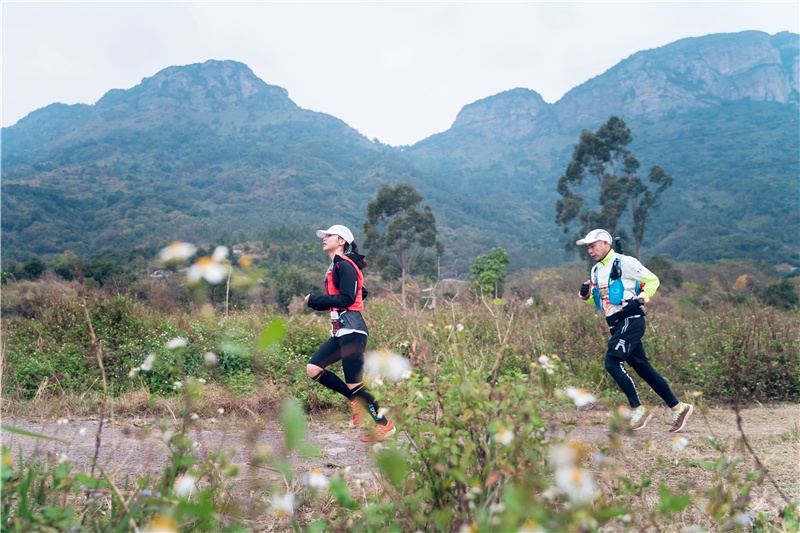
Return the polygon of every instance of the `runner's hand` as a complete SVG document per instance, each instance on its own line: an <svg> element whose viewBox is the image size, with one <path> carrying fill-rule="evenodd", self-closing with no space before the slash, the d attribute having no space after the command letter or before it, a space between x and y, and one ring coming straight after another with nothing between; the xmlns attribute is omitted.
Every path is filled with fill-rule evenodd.
<svg viewBox="0 0 800 533"><path fill-rule="evenodd" d="M582 299L588 299L590 291L591 286L591 282L589 281L585 281L581 286L579 294Z"/></svg>

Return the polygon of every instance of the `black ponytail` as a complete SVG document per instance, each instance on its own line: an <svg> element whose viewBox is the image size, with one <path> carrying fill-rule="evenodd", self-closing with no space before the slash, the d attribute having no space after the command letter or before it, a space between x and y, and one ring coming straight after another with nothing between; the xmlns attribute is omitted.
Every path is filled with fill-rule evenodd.
<svg viewBox="0 0 800 533"><path fill-rule="evenodd" d="M354 240L352 243L345 243L344 248L345 253L350 253L357 254L361 255L359 251L358 246ZM361 261L364 266L366 266L370 263L365 259L367 258L362 258Z"/></svg>

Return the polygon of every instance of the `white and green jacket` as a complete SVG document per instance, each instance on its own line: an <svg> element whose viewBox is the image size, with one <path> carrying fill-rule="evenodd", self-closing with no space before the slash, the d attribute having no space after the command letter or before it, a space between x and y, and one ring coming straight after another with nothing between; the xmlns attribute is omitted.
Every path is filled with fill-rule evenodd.
<svg viewBox="0 0 800 533"><path fill-rule="evenodd" d="M603 259L594 265L591 271L591 290L586 301L594 303L598 310L603 310L606 317L610 316L622 310L624 301L638 297L643 291L650 299L654 295L660 284L658 277L641 264L636 258L630 256L618 254L612 248ZM622 274L618 282L611 280L610 276L615 259L619 259L619 264ZM609 285L617 288L622 294L614 298L615 292L612 288L612 295L609 299Z"/></svg>

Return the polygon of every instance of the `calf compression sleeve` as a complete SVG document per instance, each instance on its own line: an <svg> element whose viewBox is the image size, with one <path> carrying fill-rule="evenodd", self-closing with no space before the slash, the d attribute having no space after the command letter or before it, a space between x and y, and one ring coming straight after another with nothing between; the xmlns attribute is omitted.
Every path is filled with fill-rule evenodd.
<svg viewBox="0 0 800 533"><path fill-rule="evenodd" d="M379 407L374 397L366 387L362 384L351 391L354 397L358 399L367 409L377 424L382 425L388 424L388 421L385 416L378 417Z"/></svg>
<svg viewBox="0 0 800 533"><path fill-rule="evenodd" d="M348 399L352 399L353 395L352 393L345 383L335 374L326 370L324 370L316 376L313 379L328 388L344 396Z"/></svg>

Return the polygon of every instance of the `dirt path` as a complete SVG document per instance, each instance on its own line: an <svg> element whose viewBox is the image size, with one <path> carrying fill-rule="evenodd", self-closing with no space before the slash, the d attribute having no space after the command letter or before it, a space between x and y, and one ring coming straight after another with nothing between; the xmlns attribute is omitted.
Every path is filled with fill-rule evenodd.
<svg viewBox="0 0 800 533"><path fill-rule="evenodd" d="M349 467L350 476L367 479L373 476L367 457L373 445L361 442L360 437L366 432L367 426L352 427L341 415L334 414L323 420L310 419L307 440L321 450L320 457L305 457L295 453L285 455L283 430L277 421L260 421L224 418L197 421L188 434L194 444L196 457L203 458L220 451L226 451L230 461L239 467L238 480L245 482L252 479L279 481L281 476L268 467L251 465L257 455L280 456L288 460L297 475L318 468L329 476ZM158 476L166 465L169 449L157 421L134 419L105 420L102 430L98 464L121 483L127 475L132 480L144 475ZM67 423L60 423L56 420L28 420L17 418L3 418L2 425L59 439L65 442L36 438L7 431L2 431L2 444L10 449L16 466L20 452L25 460L49 457L55 460L63 453L76 465L76 470L90 470L96 446L98 419L72 420Z"/></svg>
<svg viewBox="0 0 800 533"><path fill-rule="evenodd" d="M268 450L280 456L283 449L283 433L278 421L257 422L251 419L220 418L198 421L188 434L197 448L197 457L203 457L221 450L228 452L231 461L240 467L237 479L245 486L251 481L280 481L280 477L269 468L251 466L254 455ZM800 496L800 404L744 409L741 414L748 441L783 491L796 501ZM158 476L165 465L168 451L161 432L151 421L136 418L116 420L104 425L98 463L121 483L127 475L131 480L144 475ZM352 476L366 480L374 478L370 458L371 444L360 442L360 437L369 426L353 428L342 412L309 419L308 440L322 451L322 456L309 458L291 454L287 458L297 476L319 467L328 477L348 467ZM94 452L98 420L73 420L61 425L54 420L29 420L18 418L4 418L1 424L62 439L68 443L29 437L2 431L2 443L10 449L17 465L19 453L26 460L49 455L54 458L63 453L81 469L89 470ZM644 430L622 438L621 461L632 471L649 469L657 457L675 458L672 445L675 435L668 432L669 416L666 409L654 410L655 417ZM735 412L724 409L712 409L705 413L697 413L682 435L691 443L682 456L686 461L707 460L715 453L704 440L712 433L718 441L738 442L739 436ZM598 449L609 443L608 423L610 416L607 409L595 405L582 409L565 411L551 422L550 433L562 437L569 428L569 439L582 439ZM652 445L647 453L643 453L648 439Z"/></svg>

